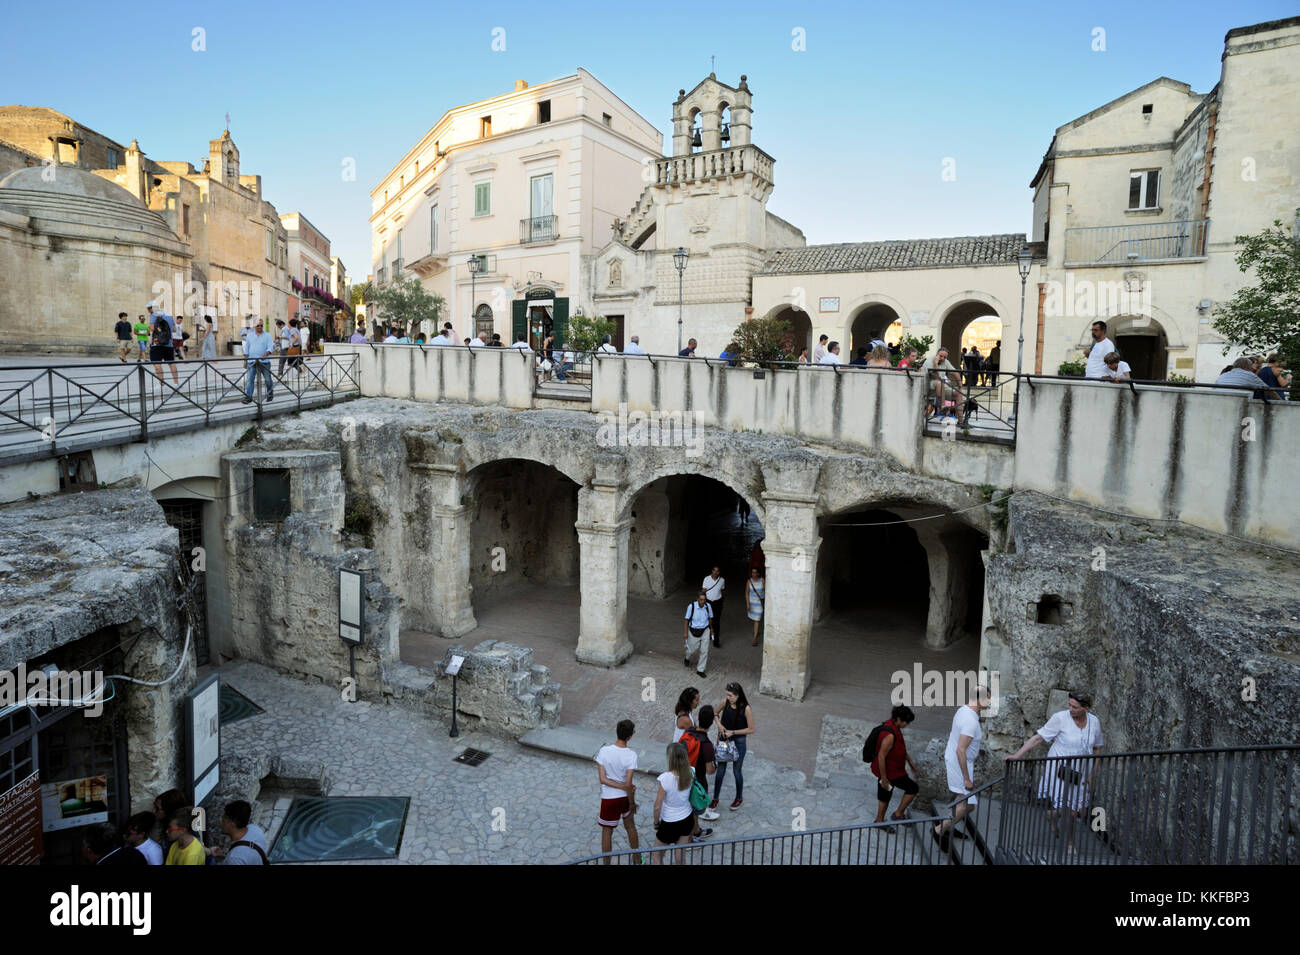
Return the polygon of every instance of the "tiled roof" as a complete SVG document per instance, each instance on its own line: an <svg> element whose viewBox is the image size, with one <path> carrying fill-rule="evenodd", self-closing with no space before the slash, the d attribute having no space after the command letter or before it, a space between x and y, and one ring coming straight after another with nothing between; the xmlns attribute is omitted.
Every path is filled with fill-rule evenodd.
<svg viewBox="0 0 1300 955"><path fill-rule="evenodd" d="M987 265L1015 264L1026 239L1024 234L996 235L822 245L776 250L764 264L760 274L787 274L862 271L878 271Z"/></svg>

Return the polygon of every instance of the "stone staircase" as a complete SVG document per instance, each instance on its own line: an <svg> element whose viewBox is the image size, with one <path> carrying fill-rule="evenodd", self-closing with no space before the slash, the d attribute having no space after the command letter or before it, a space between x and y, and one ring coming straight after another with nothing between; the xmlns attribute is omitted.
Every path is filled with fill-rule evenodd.
<svg viewBox="0 0 1300 955"><path fill-rule="evenodd" d="M623 242L635 248L647 229L655 224L654 210L655 206L653 199L654 193L652 189L646 187L626 219L619 220L620 230L620 236Z"/></svg>

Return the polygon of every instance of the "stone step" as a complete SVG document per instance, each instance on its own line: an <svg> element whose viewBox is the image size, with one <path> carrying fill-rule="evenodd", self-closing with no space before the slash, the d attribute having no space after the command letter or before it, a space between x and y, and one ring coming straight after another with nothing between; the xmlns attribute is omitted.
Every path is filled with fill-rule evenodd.
<svg viewBox="0 0 1300 955"><path fill-rule="evenodd" d="M558 754L570 756L591 763L602 746L614 741L611 733L580 726L569 725L548 729L533 730L518 739L522 745ZM639 744L634 738L630 745L638 754L638 772L656 777L667 770L665 748L662 743L652 741L646 744Z"/></svg>

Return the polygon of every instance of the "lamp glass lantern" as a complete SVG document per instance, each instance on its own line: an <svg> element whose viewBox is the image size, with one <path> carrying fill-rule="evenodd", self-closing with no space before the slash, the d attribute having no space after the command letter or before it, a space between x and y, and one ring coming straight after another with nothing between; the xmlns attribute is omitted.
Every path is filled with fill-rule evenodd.
<svg viewBox="0 0 1300 955"><path fill-rule="evenodd" d="M679 247L673 255L674 262L675 266L679 273L684 271L689 254L683 247Z"/></svg>
<svg viewBox="0 0 1300 955"><path fill-rule="evenodd" d="M1021 250L1018 255L1017 262L1019 271L1022 281L1027 279L1032 263L1032 252L1026 244Z"/></svg>

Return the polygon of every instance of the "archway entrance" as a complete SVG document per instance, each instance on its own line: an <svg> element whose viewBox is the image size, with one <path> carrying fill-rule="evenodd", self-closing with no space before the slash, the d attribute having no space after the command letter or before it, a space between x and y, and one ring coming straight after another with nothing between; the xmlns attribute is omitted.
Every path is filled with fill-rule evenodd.
<svg viewBox="0 0 1300 955"><path fill-rule="evenodd" d="M976 344L982 356L986 356L996 340L1002 339L1002 320L991 306L979 301L966 301L952 307L943 318L940 328L939 346L948 348L950 362L956 367L961 367L959 363L963 347L969 348Z"/></svg>
<svg viewBox="0 0 1300 955"><path fill-rule="evenodd" d="M879 303L875 303L867 306L855 316L851 326L851 351L854 356L860 347L868 346L870 341L875 338L880 338L888 344L897 343L901 338L902 329L900 316L889 306ZM891 328L895 337L892 343L888 335Z"/></svg>
<svg viewBox="0 0 1300 955"><path fill-rule="evenodd" d="M1168 343L1166 333L1157 320L1143 316L1128 316L1110 322L1109 333L1122 359L1130 365L1132 379L1160 381L1167 379L1168 359Z"/></svg>
<svg viewBox="0 0 1300 955"><path fill-rule="evenodd" d="M793 308L785 308L772 317L788 322L790 327L790 348L797 359L801 350L806 348L811 359L813 344L812 324L808 315L805 311Z"/></svg>
<svg viewBox="0 0 1300 955"><path fill-rule="evenodd" d="M467 500L471 530L469 578L477 627L475 637L518 640L538 613L548 614L577 635L579 567L579 549L576 528L579 485L556 469L533 461L506 459L483 465L469 472Z"/></svg>

